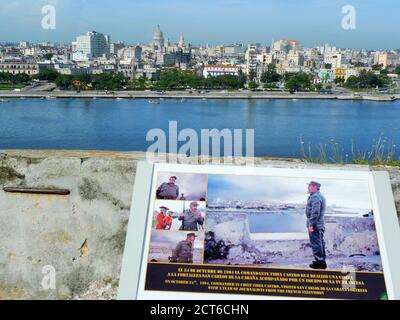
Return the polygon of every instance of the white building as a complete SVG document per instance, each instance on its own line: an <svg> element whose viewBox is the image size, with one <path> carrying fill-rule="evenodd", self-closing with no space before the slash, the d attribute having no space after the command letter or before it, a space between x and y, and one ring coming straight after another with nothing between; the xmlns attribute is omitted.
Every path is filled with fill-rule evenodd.
<svg viewBox="0 0 400 320"><path fill-rule="evenodd" d="M257 46L254 44L249 44L245 55L246 63L246 70L248 76L252 71L255 72L257 71Z"/></svg>
<svg viewBox="0 0 400 320"><path fill-rule="evenodd" d="M105 55L106 56L110 54L110 36L99 33L95 31L90 31L85 35L81 35L76 38L76 42L73 45L76 51L81 53L85 55L86 54L91 54L92 57L95 58L101 57Z"/></svg>
<svg viewBox="0 0 400 320"><path fill-rule="evenodd" d="M203 74L204 78L207 78L211 76L214 77L228 75L238 76L239 75L240 67L236 66L226 65L208 65L204 67Z"/></svg>

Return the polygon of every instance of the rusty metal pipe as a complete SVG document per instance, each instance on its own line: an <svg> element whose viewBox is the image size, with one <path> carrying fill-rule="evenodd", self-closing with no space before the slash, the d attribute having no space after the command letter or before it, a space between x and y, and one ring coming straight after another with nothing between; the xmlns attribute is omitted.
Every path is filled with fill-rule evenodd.
<svg viewBox="0 0 400 320"><path fill-rule="evenodd" d="M70 194L70 190L66 189L57 189L39 188L19 187L3 187L4 192L15 193L33 194L54 195L68 195Z"/></svg>

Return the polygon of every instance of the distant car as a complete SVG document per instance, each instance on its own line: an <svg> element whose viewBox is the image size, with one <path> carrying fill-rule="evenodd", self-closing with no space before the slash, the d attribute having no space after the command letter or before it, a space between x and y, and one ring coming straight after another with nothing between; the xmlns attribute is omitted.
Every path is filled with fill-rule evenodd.
<svg viewBox="0 0 400 320"><path fill-rule="evenodd" d="M12 91L16 92L20 92L22 90L18 88L17 88Z"/></svg>

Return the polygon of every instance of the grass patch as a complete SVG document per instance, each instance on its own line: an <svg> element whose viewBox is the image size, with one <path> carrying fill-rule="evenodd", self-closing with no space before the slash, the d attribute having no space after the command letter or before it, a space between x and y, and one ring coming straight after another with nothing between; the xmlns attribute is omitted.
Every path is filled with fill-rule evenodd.
<svg viewBox="0 0 400 320"><path fill-rule="evenodd" d="M300 138L301 158L307 162L324 164L325 163L348 164L377 165L398 166L400 167L400 158L396 156L396 145L393 140L389 140L388 138L381 135L378 139L374 139L371 147L367 150L362 150L358 149L352 140L350 152L346 151L338 142L332 139L327 144L320 143L313 146L310 142L306 143L301 136Z"/></svg>
<svg viewBox="0 0 400 320"><path fill-rule="evenodd" d="M0 90L7 90L20 89L26 86L26 84L20 84L4 83L0 83Z"/></svg>

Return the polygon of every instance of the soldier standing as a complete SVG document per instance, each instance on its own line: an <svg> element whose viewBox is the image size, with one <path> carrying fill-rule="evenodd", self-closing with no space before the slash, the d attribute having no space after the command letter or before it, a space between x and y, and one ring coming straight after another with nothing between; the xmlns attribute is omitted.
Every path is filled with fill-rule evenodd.
<svg viewBox="0 0 400 320"><path fill-rule="evenodd" d="M326 208L326 201L324 197L320 192L321 184L312 180L308 185L308 190L309 196L307 200L306 210L307 224L307 229L309 234L310 242L315 260L309 266L314 269L327 269L324 235L325 228L324 223L324 216Z"/></svg>
<svg viewBox="0 0 400 320"><path fill-rule="evenodd" d="M175 184L177 177L175 176L171 176L168 183L165 182L160 185L157 189L156 194L157 199L160 199L175 200L178 198L179 194L179 186Z"/></svg>
<svg viewBox="0 0 400 320"><path fill-rule="evenodd" d="M194 242L196 237L197 237L195 233L188 233L186 239L187 240L180 241L173 252L171 259L170 257L170 262L192 263L193 263Z"/></svg>
<svg viewBox="0 0 400 320"><path fill-rule="evenodd" d="M199 204L195 201L190 203L190 208L186 210L185 210L179 215L178 220L182 221L182 226L181 224L180 230L193 231L198 231L198 224L203 226L204 219L201 214L201 213L198 209L197 211L198 205Z"/></svg>

